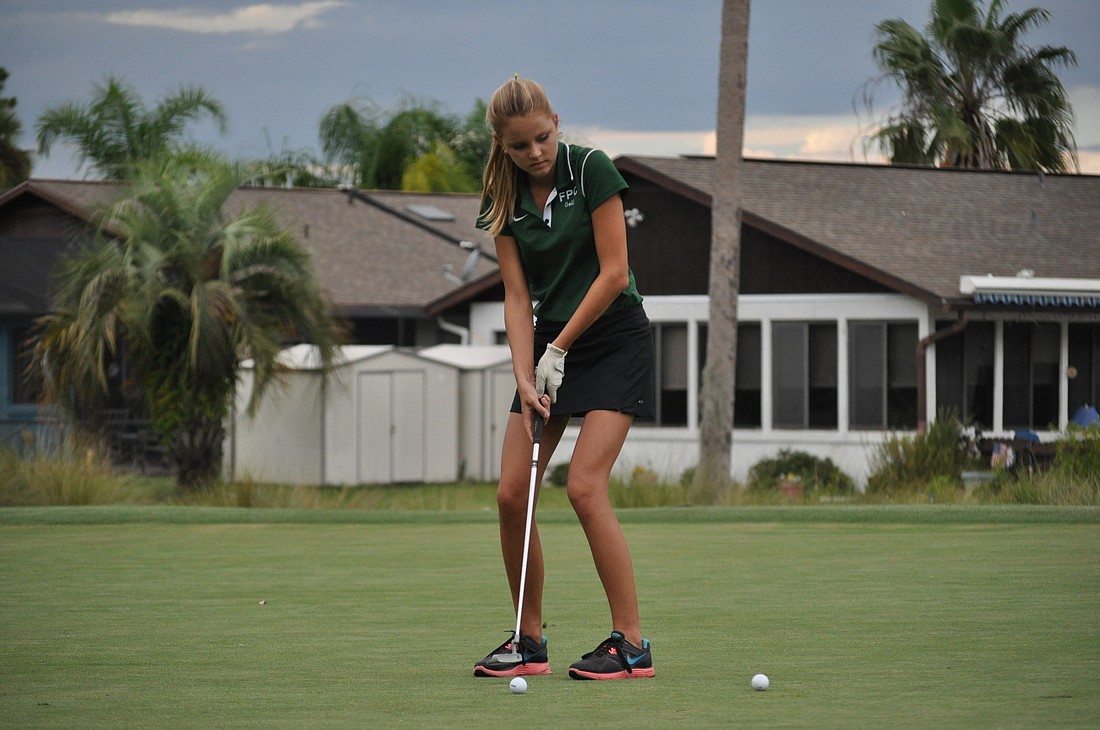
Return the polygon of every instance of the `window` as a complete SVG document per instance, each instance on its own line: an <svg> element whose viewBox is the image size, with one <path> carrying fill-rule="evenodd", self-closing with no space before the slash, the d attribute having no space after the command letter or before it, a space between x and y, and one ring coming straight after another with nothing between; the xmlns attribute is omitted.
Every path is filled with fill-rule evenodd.
<svg viewBox="0 0 1100 730"><path fill-rule="evenodd" d="M1100 403L1100 324L1082 324L1070 323L1068 334L1069 358L1068 377L1069 393L1068 413L1071 418L1077 410L1083 406L1097 407Z"/></svg>
<svg viewBox="0 0 1100 730"><path fill-rule="evenodd" d="M917 424L917 372L916 359L917 323L849 322L849 415L851 427L857 429L914 429Z"/></svg>
<svg viewBox="0 0 1100 730"><path fill-rule="evenodd" d="M1056 323L1023 323L1005 322L1004 327L1004 428L1009 429L1036 429L1057 428L1059 396L1059 367L1060 325Z"/></svg>
<svg viewBox="0 0 1100 730"><path fill-rule="evenodd" d="M761 327L759 323L740 322L738 326L735 386L735 400L734 423L735 428L760 428L762 424L761 385L762 350Z"/></svg>
<svg viewBox="0 0 1100 730"><path fill-rule="evenodd" d="M835 429L837 425L837 331L836 323L791 322L774 322L773 327L773 358L772 363L773 385L773 424L778 428L815 429Z"/></svg>
<svg viewBox="0 0 1100 730"><path fill-rule="evenodd" d="M687 323L658 323L653 325L654 343L656 354L655 380L656 384L655 392L657 397L655 426L687 426L688 378Z"/></svg>
<svg viewBox="0 0 1100 730"><path fill-rule="evenodd" d="M943 338L935 344L937 395L937 409L950 409L955 411L964 423L973 423L980 428L989 429L993 427L994 347L994 322L971 322L960 334ZM951 326L947 322L937 322L937 330Z"/></svg>
<svg viewBox="0 0 1100 730"><path fill-rule="evenodd" d="M759 322L751 322L739 321L737 325L737 351L734 390L734 428L759 429L762 424L761 373L762 363L761 326ZM706 322L698 324L698 361L700 390L702 386L702 374L706 361L708 328ZM702 410L700 393L700 401L699 414L701 419Z"/></svg>

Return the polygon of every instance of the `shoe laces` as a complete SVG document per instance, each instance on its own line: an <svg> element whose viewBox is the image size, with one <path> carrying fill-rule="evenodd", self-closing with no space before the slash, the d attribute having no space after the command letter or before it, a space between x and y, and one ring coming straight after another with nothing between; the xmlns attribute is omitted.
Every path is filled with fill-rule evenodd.
<svg viewBox="0 0 1100 730"><path fill-rule="evenodd" d="M612 636L606 639L591 652L583 655L581 659L587 659L592 657L603 656L613 657L625 671L632 674L632 668L626 658L623 649L624 639L618 636Z"/></svg>

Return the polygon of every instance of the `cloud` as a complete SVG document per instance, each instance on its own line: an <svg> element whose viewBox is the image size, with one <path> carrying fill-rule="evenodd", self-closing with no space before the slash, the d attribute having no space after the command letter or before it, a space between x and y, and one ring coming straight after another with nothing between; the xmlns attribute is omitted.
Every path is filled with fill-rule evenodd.
<svg viewBox="0 0 1100 730"><path fill-rule="evenodd" d="M561 130L566 140L580 144L598 147L612 157L623 155L672 156L714 154L715 149L714 145L715 133L711 131L652 131L620 130L591 126L565 127Z"/></svg>
<svg viewBox="0 0 1100 730"><path fill-rule="evenodd" d="M291 5L256 4L221 13L204 13L186 9L169 10L145 9L112 12L101 16L102 20L110 24L167 29L183 32L207 34L250 33L272 34L285 33L300 27L315 28L322 26L319 16L326 11L350 4L344 0L321 0Z"/></svg>
<svg viewBox="0 0 1100 730"><path fill-rule="evenodd" d="M1078 162L1081 174L1089 174L1100 175L1100 151L1086 150L1084 151L1078 150Z"/></svg>
<svg viewBox="0 0 1100 730"><path fill-rule="evenodd" d="M756 158L885 164L885 158L877 149L864 146L864 139L870 130L850 115L750 115L746 120L743 147L744 156ZM652 131L620 130L597 127L578 127L563 129L567 140L601 148L612 157L627 155L676 156L685 155L714 155L716 148L716 133L712 131ZM1084 174L1100 174L1100 87L1080 86L1069 91L1076 116L1079 169Z"/></svg>
<svg viewBox="0 0 1100 730"><path fill-rule="evenodd" d="M1080 85L1068 89L1067 93L1074 110L1077 145L1084 147L1100 147L1100 86Z"/></svg>

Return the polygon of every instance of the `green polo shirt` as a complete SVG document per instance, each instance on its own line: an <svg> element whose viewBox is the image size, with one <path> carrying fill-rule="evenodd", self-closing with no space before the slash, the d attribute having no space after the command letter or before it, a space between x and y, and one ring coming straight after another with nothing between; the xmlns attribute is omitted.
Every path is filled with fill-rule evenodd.
<svg viewBox="0 0 1100 730"><path fill-rule="evenodd" d="M535 316L549 321L564 322L570 319L599 273L600 267L595 245L591 213L614 195L624 193L629 187L607 155L603 151L559 143L554 186L545 209L539 210L521 173L516 212L500 233L516 240L532 299L536 301ZM605 311L612 312L642 301L631 271L628 285ZM479 220L479 227L487 227Z"/></svg>

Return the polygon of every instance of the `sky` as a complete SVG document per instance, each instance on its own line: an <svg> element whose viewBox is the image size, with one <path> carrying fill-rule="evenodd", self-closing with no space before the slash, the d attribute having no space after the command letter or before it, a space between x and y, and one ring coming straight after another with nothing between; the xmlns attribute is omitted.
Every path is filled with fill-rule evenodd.
<svg viewBox="0 0 1100 730"><path fill-rule="evenodd" d="M713 154L719 59L721 0L270 0L0 0L0 65L11 73L2 95L17 98L16 112L23 124L22 147L33 148L35 122L47 108L90 99L94 87L113 73L135 88L148 107L182 86L200 86L224 104L230 124L223 135L208 121L189 127L190 137L234 157L259 158L290 151L320 155L317 124L329 107L363 97L390 111L410 99L438 102L446 112L464 115L514 73L539 80L547 89L567 140L601 147L612 156ZM874 120L861 101L867 82L877 74L870 54L876 22L901 17L920 29L927 21L931 0L756 0L751 7L744 154L755 157L861 162L881 162L874 150L866 150L861 135ZM1058 73L1074 104L1081 171L1100 175L1100 0L1008 0L1009 12L1038 5L1052 12L1052 22L1026 35L1028 45L1065 45L1077 52L1078 66ZM56 145L49 156L35 160L34 177L85 177L66 145ZM875 110L887 110L900 98L896 88L874 86Z"/></svg>

